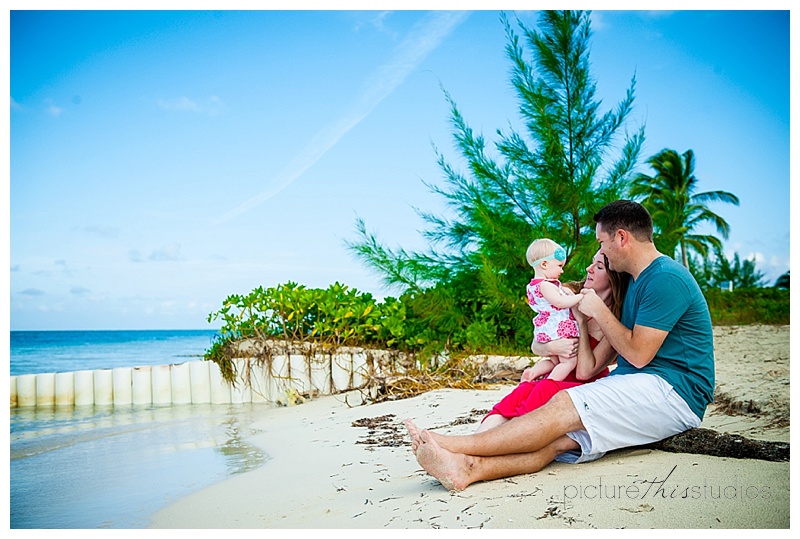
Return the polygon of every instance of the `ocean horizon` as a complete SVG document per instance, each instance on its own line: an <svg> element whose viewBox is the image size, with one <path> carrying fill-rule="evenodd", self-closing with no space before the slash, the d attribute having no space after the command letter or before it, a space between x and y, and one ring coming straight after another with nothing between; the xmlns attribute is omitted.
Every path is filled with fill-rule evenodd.
<svg viewBox="0 0 800 539"><path fill-rule="evenodd" d="M201 359L212 344L217 329L175 330L152 329L148 330L10 330L10 375L50 373L182 363L187 361Z"/></svg>

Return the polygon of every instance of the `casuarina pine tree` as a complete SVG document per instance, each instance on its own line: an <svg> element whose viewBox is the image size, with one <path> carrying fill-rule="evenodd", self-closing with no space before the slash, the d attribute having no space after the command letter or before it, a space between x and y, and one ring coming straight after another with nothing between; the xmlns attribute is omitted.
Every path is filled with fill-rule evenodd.
<svg viewBox="0 0 800 539"><path fill-rule="evenodd" d="M622 100L611 110L603 112L590 71L590 13L581 11L542 11L537 30L518 22L519 36L504 13L501 17L506 33L511 82L518 98L518 110L523 130L497 130L494 145L489 145L483 135L475 133L459 110L454 97L445 89L456 148L465 165L462 171L435 150L445 181L426 185L445 199L450 212L445 216L419 211L427 226L422 232L431 246L425 253L387 248L357 220L358 240L347 244L357 257L381 276L386 284L402 291L421 316L445 318L452 327L481 323L481 338L487 338L486 323L492 323L499 339L524 328L519 342L530 337L530 315L523 293L533 271L525 260L525 249L534 238L549 237L564 246L568 255L564 279L580 279L596 250L593 216L607 202L626 197L644 138L643 125L630 132L625 128L634 103L635 76Z"/></svg>

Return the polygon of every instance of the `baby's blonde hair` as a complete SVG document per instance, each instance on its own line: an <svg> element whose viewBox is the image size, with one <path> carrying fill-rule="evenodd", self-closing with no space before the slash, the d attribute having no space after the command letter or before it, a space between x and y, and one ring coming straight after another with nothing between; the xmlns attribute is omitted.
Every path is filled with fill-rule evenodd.
<svg viewBox="0 0 800 539"><path fill-rule="evenodd" d="M540 259L554 254L561 246L551 239L545 238L541 238L533 241L526 250L526 259L529 265L533 266L536 261Z"/></svg>

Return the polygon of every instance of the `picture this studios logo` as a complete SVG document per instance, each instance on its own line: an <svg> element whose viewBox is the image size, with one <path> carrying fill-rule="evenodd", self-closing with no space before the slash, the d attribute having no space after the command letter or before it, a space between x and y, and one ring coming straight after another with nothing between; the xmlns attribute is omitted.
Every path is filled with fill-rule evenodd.
<svg viewBox="0 0 800 539"><path fill-rule="evenodd" d="M687 485L670 482L670 478L677 468L676 464L662 479L656 476L651 479L642 479L634 480L628 484L616 484L604 483L601 476L596 483L572 485L565 486L563 490L563 501L565 510L568 501L609 499L622 500L665 500L670 499L681 500L698 500L703 499L751 501L757 499L770 499L770 486L723 484L712 484L705 480L700 484L693 484Z"/></svg>

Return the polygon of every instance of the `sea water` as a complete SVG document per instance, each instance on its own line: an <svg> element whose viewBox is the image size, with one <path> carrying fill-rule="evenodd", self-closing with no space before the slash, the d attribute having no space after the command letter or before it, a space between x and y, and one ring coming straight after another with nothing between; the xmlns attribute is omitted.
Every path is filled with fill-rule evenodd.
<svg viewBox="0 0 800 539"><path fill-rule="evenodd" d="M268 455L247 442L247 437L257 433L249 427L254 414L264 409L267 404L205 405L192 404L164 406L147 405L14 408L10 409L10 528L145 528L154 512L185 495L233 475L253 469L268 460ZM25 374L175 363L199 358L210 343L213 331L72 332L11 332L11 374Z"/></svg>
<svg viewBox="0 0 800 539"><path fill-rule="evenodd" d="M10 331L10 375L49 373L155 365L163 365L201 359L205 351L211 347L216 330L111 330L107 331Z"/></svg>

